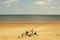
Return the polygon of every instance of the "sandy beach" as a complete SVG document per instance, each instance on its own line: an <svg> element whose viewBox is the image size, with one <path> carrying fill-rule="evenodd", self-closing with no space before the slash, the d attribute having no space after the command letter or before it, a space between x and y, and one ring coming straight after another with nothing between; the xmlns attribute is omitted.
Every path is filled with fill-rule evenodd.
<svg viewBox="0 0 60 40"><path fill-rule="evenodd" d="M60 23L0 23L0 40L60 40ZM30 31L32 29L37 32L37 35L33 35L30 37L26 36L22 36L20 35L26 31ZM20 38L17 37L21 36L20 37Z"/></svg>

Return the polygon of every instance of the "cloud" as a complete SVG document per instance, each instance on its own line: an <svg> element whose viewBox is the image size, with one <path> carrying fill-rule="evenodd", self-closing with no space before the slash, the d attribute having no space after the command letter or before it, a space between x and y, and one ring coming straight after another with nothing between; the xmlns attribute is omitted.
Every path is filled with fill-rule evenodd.
<svg viewBox="0 0 60 40"><path fill-rule="evenodd" d="M53 8L57 8L54 6L50 7Z"/></svg>
<svg viewBox="0 0 60 40"><path fill-rule="evenodd" d="M6 4L10 4L18 1L16 0L7 0L2 3Z"/></svg>
<svg viewBox="0 0 60 40"><path fill-rule="evenodd" d="M33 4L41 5L45 5L48 4L48 5L52 3L54 0L46 0L48 1L44 0L42 1L38 1Z"/></svg>
<svg viewBox="0 0 60 40"><path fill-rule="evenodd" d="M46 8L50 9L53 8L51 9L56 8L56 6L59 6L60 8L60 6L56 4L59 3L55 1L57 0L49 0L45 1L47 0L40 1L42 0L36 2L33 4L38 5L40 5L40 8L42 5L42 8Z"/></svg>
<svg viewBox="0 0 60 40"><path fill-rule="evenodd" d="M38 1L33 4L42 5L46 5L47 4L46 1Z"/></svg>
<svg viewBox="0 0 60 40"><path fill-rule="evenodd" d="M6 0L1 3L7 6L5 7L11 7L17 3L18 3L19 0Z"/></svg>
<svg viewBox="0 0 60 40"><path fill-rule="evenodd" d="M5 7L12 7L12 5L8 5Z"/></svg>
<svg viewBox="0 0 60 40"><path fill-rule="evenodd" d="M54 0L47 0L48 2L52 2Z"/></svg>

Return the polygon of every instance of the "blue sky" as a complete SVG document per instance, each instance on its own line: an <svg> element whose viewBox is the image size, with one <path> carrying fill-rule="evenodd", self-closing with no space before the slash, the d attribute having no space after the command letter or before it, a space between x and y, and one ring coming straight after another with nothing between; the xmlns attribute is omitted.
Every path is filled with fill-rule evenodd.
<svg viewBox="0 0 60 40"><path fill-rule="evenodd" d="M60 0L0 0L0 14L60 14Z"/></svg>

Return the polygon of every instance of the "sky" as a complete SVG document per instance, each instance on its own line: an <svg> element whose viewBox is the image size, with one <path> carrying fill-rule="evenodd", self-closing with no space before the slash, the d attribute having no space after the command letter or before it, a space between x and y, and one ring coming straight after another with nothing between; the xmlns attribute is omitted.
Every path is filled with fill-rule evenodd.
<svg viewBox="0 0 60 40"><path fill-rule="evenodd" d="M1 15L8 14L60 14L60 0L0 0L0 15L3 14Z"/></svg>
<svg viewBox="0 0 60 40"><path fill-rule="evenodd" d="M56 22L60 22L60 15L0 15L0 23L47 23L54 22L52 23Z"/></svg>

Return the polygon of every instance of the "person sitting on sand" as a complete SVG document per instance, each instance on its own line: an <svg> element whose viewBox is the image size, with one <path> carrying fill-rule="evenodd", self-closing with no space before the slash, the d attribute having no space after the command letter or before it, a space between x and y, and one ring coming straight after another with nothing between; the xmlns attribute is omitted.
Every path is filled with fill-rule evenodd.
<svg viewBox="0 0 60 40"><path fill-rule="evenodd" d="M37 35L37 32L35 32L34 35Z"/></svg>
<svg viewBox="0 0 60 40"><path fill-rule="evenodd" d="M31 37L33 35L30 34L27 36Z"/></svg>
<svg viewBox="0 0 60 40"><path fill-rule="evenodd" d="M30 33L27 31L26 30L25 35L28 35Z"/></svg>
<svg viewBox="0 0 60 40"><path fill-rule="evenodd" d="M24 33L22 33L21 36L24 36Z"/></svg>

